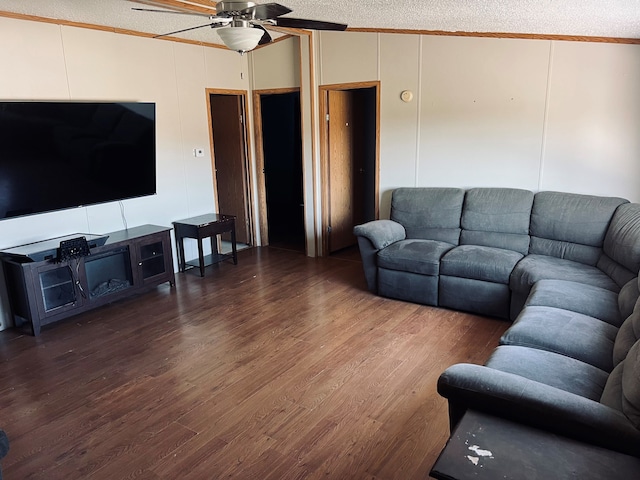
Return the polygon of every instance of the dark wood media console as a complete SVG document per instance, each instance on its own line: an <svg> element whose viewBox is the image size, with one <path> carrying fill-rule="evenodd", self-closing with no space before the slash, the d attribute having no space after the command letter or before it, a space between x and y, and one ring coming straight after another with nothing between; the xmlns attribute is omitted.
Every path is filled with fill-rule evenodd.
<svg viewBox="0 0 640 480"><path fill-rule="evenodd" d="M60 262L50 259L35 262L27 256L1 254L12 314L16 327L27 329L32 335L39 335L41 327L145 290L165 282L175 285L170 228L151 225L145 225L125 230L109 233L106 244L89 249L91 254Z"/></svg>

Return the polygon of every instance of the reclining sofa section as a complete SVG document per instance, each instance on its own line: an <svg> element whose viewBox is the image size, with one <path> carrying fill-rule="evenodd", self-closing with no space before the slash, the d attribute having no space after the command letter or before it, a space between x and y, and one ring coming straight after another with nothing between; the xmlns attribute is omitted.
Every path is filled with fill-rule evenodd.
<svg viewBox="0 0 640 480"><path fill-rule="evenodd" d="M368 287L373 292L383 296L429 305L438 306L507 319L515 319L522 309L532 287L541 279L565 280L599 287L616 293L631 279L637 275L637 265L624 254L629 235L625 229L636 213L619 209L629 203L626 199L556 192L533 192L519 189L499 188L477 188L466 190L455 188L399 188L392 193L391 220L378 220L355 227Z"/></svg>
<svg viewBox="0 0 640 480"><path fill-rule="evenodd" d="M453 429L468 409L478 410L640 458L640 212L640 205L623 199L552 192L533 193L515 189L415 189L399 189L393 192L391 218L355 227L369 289L385 296L505 318L515 319L485 365L459 364L447 368L438 379L438 392L448 400L450 425Z"/></svg>

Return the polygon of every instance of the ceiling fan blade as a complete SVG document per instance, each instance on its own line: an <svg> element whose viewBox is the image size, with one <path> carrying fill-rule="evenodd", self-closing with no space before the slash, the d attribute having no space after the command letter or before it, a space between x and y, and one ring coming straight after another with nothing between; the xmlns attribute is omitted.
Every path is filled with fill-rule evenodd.
<svg viewBox="0 0 640 480"><path fill-rule="evenodd" d="M210 23L203 25L198 26L184 29L167 33L154 36L153 38L159 38L176 34L206 27L216 28L224 25L218 22L213 22L215 23Z"/></svg>
<svg viewBox="0 0 640 480"><path fill-rule="evenodd" d="M196 16L200 16L208 18L212 17L212 15L202 14L204 13L190 12L174 11L155 9L140 8L132 7L132 10L139 11L159 13L163 13L183 15Z"/></svg>
<svg viewBox="0 0 640 480"><path fill-rule="evenodd" d="M258 44L258 45L262 45L270 43L272 41L272 37L271 36L265 28L260 25L256 24L253 24L253 27L262 30L264 33Z"/></svg>
<svg viewBox="0 0 640 480"><path fill-rule="evenodd" d="M262 20L269 19L273 19L282 15L292 12L292 10L284 6L277 3L267 3L263 4L259 4L249 8L243 11L243 13L252 14L253 12L254 18Z"/></svg>
<svg viewBox="0 0 640 480"><path fill-rule="evenodd" d="M329 30L342 31L346 30L347 26L346 24L341 24L329 22L310 20L286 17L284 18L276 18L272 20L276 25L280 27L296 28L316 30Z"/></svg>

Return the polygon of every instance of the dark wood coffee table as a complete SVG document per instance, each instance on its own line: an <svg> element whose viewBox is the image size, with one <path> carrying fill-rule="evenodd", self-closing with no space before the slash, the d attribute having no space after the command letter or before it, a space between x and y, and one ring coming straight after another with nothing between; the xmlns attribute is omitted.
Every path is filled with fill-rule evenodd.
<svg viewBox="0 0 640 480"><path fill-rule="evenodd" d="M431 477L440 480L550 479L571 479L590 480L639 478L640 472L640 458L619 453L501 418L474 411L468 411L460 421L430 472Z"/></svg>
<svg viewBox="0 0 640 480"><path fill-rule="evenodd" d="M235 222L235 216L215 213L210 213L173 222L178 253L179 270L182 272L186 271L187 265L194 267L198 267L200 271L200 277L204 276L205 267L231 258L237 266L237 256ZM196 239L198 244L198 263L197 265L186 262L184 251L184 238L189 238ZM232 254L225 254L219 253L217 245L217 235L222 234L230 231L231 236L232 250ZM212 254L205 256L204 253L202 240L210 237Z"/></svg>

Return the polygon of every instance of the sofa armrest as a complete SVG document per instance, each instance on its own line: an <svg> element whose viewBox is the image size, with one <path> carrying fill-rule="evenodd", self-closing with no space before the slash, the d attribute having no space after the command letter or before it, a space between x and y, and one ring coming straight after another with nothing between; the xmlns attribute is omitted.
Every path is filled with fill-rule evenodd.
<svg viewBox="0 0 640 480"><path fill-rule="evenodd" d="M395 242L404 239L406 235L404 227L399 223L389 220L378 220L359 225L354 227L354 234L357 238L368 288L372 293L377 293L377 269L376 256L378 251Z"/></svg>
<svg viewBox="0 0 640 480"><path fill-rule="evenodd" d="M368 239L376 250L382 249L391 244L406 238L406 233L404 227L400 224L391 220L376 220L360 225L354 227L354 235L358 237L364 237Z"/></svg>
<svg viewBox="0 0 640 480"><path fill-rule="evenodd" d="M468 364L459 364L449 367L438 379L438 393L449 400L450 418L453 427L457 423L466 409L471 408L519 422L626 454L640 457L640 431L635 428L623 414L596 401L509 373L478 365Z"/></svg>

